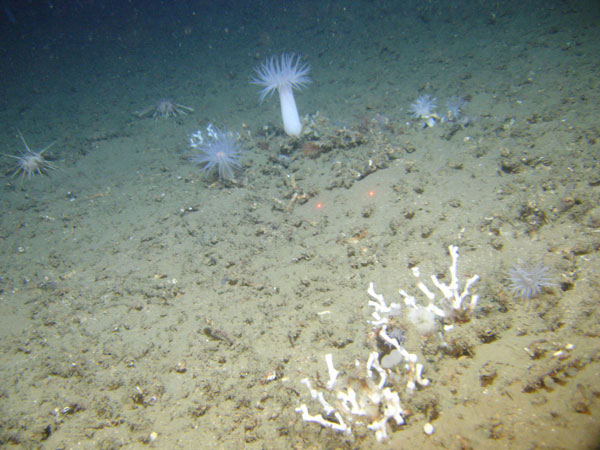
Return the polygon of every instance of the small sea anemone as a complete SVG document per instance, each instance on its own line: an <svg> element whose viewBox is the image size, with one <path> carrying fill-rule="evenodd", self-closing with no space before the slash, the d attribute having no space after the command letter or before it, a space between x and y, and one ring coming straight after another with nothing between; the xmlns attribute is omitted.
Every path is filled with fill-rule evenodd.
<svg viewBox="0 0 600 450"><path fill-rule="evenodd" d="M193 108L180 104L176 103L169 99L161 99L154 105L148 107L141 111L134 113L140 118L148 117L150 116L155 119L174 117L194 112Z"/></svg>
<svg viewBox="0 0 600 450"><path fill-rule="evenodd" d="M283 53L280 60L274 57L268 59L255 69L257 75L251 82L263 87L259 94L262 102L267 96L277 90L280 97L280 103L285 132L289 135L294 136L298 136L302 129L302 125L298 113L293 92L293 88L300 89L311 81L308 75L310 68L307 64L300 64L300 57L293 54L287 54Z"/></svg>
<svg viewBox="0 0 600 450"><path fill-rule="evenodd" d="M29 179L32 175L39 174L43 174L49 170L54 170L57 168L43 157L43 153L55 144L55 142L51 143L38 152L31 150L21 132L17 130L19 136L25 147L25 151L19 156L4 154L6 156L13 158L17 160L17 166L13 173L14 176L20 173L23 177L27 176Z"/></svg>
<svg viewBox="0 0 600 450"><path fill-rule="evenodd" d="M406 339L405 330L401 328L397 327L392 327L386 331L389 337L396 340L400 346L404 346ZM390 344L386 342L385 344L389 347L392 348Z"/></svg>
<svg viewBox="0 0 600 450"><path fill-rule="evenodd" d="M522 299L529 300L535 297L546 287L553 287L557 285L548 267L541 263L534 265L524 265L518 262L508 271L507 275L509 279L511 291Z"/></svg>
<svg viewBox="0 0 600 450"><path fill-rule="evenodd" d="M203 165L202 169L206 174L216 168L219 179L234 179L234 171L242 166L240 165L239 158L244 151L240 144L237 140L237 136L230 132L226 131L222 131L215 127L211 127L212 133L209 133L207 138L195 143L193 139L199 134L192 135L191 146L194 150L198 150L200 153L195 153L188 159L192 162L199 165Z"/></svg>
<svg viewBox="0 0 600 450"><path fill-rule="evenodd" d="M462 114L462 111L467 102L464 98L453 96L446 102L448 120L452 121L456 121L460 119Z"/></svg>
<svg viewBox="0 0 600 450"><path fill-rule="evenodd" d="M433 333L437 330L439 322L434 312L420 305L415 305L417 306L409 308L407 315L408 321L412 323L419 334L423 336L429 335Z"/></svg>
<svg viewBox="0 0 600 450"><path fill-rule="evenodd" d="M436 97L432 98L429 94L424 94L426 95L419 96L414 103L410 106L409 110L412 114L414 118L419 118L426 119L433 118L437 119L437 116L435 114L435 109L437 108Z"/></svg>

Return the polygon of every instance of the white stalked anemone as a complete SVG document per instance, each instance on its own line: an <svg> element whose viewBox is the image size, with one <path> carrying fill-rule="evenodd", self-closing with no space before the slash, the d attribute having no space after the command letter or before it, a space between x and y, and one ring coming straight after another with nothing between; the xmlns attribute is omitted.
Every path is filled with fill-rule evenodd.
<svg viewBox="0 0 600 450"><path fill-rule="evenodd" d="M301 132L302 128L302 124L299 117L293 93L293 88L299 89L303 87L311 81L308 75L310 68L307 64L300 64L300 56L293 54L288 54L282 53L280 60L273 56L262 63L260 67L255 68L257 76L252 79L252 83L263 87L259 94L262 102L268 94L272 94L275 89L279 94L284 129L287 134L293 136L298 136Z"/></svg>

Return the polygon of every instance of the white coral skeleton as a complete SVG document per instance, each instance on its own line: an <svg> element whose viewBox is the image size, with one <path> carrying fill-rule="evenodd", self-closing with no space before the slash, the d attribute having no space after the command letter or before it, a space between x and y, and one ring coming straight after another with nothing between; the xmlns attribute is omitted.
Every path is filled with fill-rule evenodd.
<svg viewBox="0 0 600 450"><path fill-rule="evenodd" d="M304 377L301 381L308 389L312 399L318 401L326 417L321 414L311 415L306 404L301 404L296 410L305 422L314 422L324 427L348 435L352 433L352 426L366 426L369 430L374 431L377 441L384 441L387 437L388 421L393 421L397 426L404 425L403 411L400 402L399 394L389 387L385 387L388 374L379 363L379 356L377 352L372 352L363 368L360 362L355 361L356 374L340 382L337 380L339 372L333 367L333 359L331 353L324 356L328 368L329 378L326 387L330 391L328 395L337 406L332 406L326 399L324 393L313 388L309 379ZM342 386L334 390L336 384Z"/></svg>
<svg viewBox="0 0 600 450"><path fill-rule="evenodd" d="M374 432L377 440L382 441L388 437L388 422L397 426L403 425L405 412L402 408L399 394L392 388L399 380L397 371L392 370L394 366L400 365L408 393L412 392L419 386L423 388L429 385L430 381L423 377L424 365L418 362L417 354L408 352L400 341L387 333L391 318L400 314L403 305L396 303L386 303L383 295L376 292L371 281L367 293L371 299L368 304L373 308L371 325L376 336L393 350L382 357L377 351L372 352L364 366L356 360L354 373L339 380L340 372L333 366L333 357L330 353L325 356L329 379L325 384L326 391L315 390L307 377L300 381L307 387L311 398L319 404L324 414L310 414L307 405L303 403L295 410L302 415L303 421L316 423L326 428L348 435L352 433L352 427L362 426ZM452 261L450 267L450 285L440 282L435 275L430 276L432 283L441 293L443 298L436 304L435 294L419 279L420 275L418 268L413 268L413 274L418 281L417 287L427 297L429 304L425 306L418 304L415 298L403 290L399 290L404 300L404 306L408 308L426 308L448 323L444 330L452 329L454 323L468 320L478 301L478 295L471 295L470 301L466 301L471 286L479 280L479 276L475 275L467 279L462 290L457 274L458 256L458 247L451 245L449 251ZM433 427L428 422L423 429L427 435L433 433Z"/></svg>
<svg viewBox="0 0 600 450"><path fill-rule="evenodd" d="M480 279L477 274L466 280L461 292L461 284L457 274L458 269L459 247L450 244L448 248L451 258L451 264L449 268L450 276L450 285L440 282L436 275L431 275L430 280L442 295L442 299L436 302L436 293L432 292L420 279L421 274L418 266L412 269L413 275L417 281L417 287L427 298L429 304L423 305L414 297L401 288L399 292L403 298L405 306L409 308L424 308L430 311L445 322L445 330L451 329L456 322L464 322L469 320L478 302L479 296L475 294L470 296L470 300L466 301L470 293L470 288ZM372 315L376 319L370 322L376 326L383 326L388 324L388 317L400 314L401 305L396 303L386 304L382 295L375 292L373 283L370 283L368 293L376 301L370 301L368 305L376 308Z"/></svg>
<svg viewBox="0 0 600 450"><path fill-rule="evenodd" d="M169 99L162 99L155 104L141 111L135 113L139 118L150 117L156 119L174 117L181 115L185 115L189 113L194 112L193 108L180 104L176 103Z"/></svg>
<svg viewBox="0 0 600 450"><path fill-rule="evenodd" d="M452 260L449 270L451 277L449 286L445 283L440 282L435 275L431 275L430 279L435 287L441 292L443 299L439 304L439 306L434 303L435 295L421 280L417 284L418 289L427 297L430 303L426 307L439 317L452 322L460 322L468 320L473 312L477 304L479 295L471 295L470 301L465 301L469 293L470 288L480 279L477 274L466 280L464 287L461 293L460 286L460 282L457 275L458 253L459 247L451 245L448 248ZM415 297L411 296L403 289L398 292L403 296L406 306L415 307L416 303ZM411 270L414 277L418 280L420 276L420 272L417 266Z"/></svg>
<svg viewBox="0 0 600 450"><path fill-rule="evenodd" d="M56 141L49 144L39 151L34 151L30 149L20 130L16 130L25 147L25 151L20 154L22 155L12 155L1 153L4 155L13 158L17 160L17 166L12 175L14 176L20 173L23 179L26 175L29 178L37 173L41 175L45 173L49 170L54 170L57 168L43 157L43 153L54 145Z"/></svg>

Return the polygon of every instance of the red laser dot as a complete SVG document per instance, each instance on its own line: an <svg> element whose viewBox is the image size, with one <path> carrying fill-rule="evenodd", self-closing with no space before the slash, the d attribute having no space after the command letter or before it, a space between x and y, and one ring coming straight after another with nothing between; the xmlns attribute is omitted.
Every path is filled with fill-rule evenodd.
<svg viewBox="0 0 600 450"><path fill-rule="evenodd" d="M321 202L317 202L316 207L318 209L322 209L323 205Z"/></svg>
<svg viewBox="0 0 600 450"><path fill-rule="evenodd" d="M370 190L368 193L369 198L370 197L374 197L375 193L375 191L374 190Z"/></svg>

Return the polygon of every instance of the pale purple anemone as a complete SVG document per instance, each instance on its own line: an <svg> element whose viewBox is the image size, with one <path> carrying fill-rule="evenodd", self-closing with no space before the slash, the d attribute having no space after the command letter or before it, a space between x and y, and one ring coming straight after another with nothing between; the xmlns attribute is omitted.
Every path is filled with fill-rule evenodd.
<svg viewBox="0 0 600 450"><path fill-rule="evenodd" d="M189 159L192 163L203 165L202 171L206 173L216 170L219 179L226 179L231 180L235 178L235 171L241 168L239 158L244 151L240 144L237 140L237 136L230 132L222 131L213 126L214 133L210 135L206 140L192 147L200 152L193 154Z"/></svg>
<svg viewBox="0 0 600 450"><path fill-rule="evenodd" d="M511 283L510 288L513 293L525 300L529 300L535 297L546 287L553 287L557 285L548 267L541 263L539 263L534 266L524 265L518 262L508 271L507 275Z"/></svg>
<svg viewBox="0 0 600 450"><path fill-rule="evenodd" d="M413 104L409 108L409 110L412 114L414 118L420 118L427 119L435 116L435 110L437 107L437 98L435 97L432 98L429 94L424 94L426 95L419 96Z"/></svg>
<svg viewBox="0 0 600 450"><path fill-rule="evenodd" d="M45 158L42 154L56 143L54 141L39 151L34 151L30 149L20 130L17 130L19 136L25 147L25 150L19 156L0 153L6 156L16 159L16 168L13 173L14 176L20 173L23 179L26 175L29 178L37 173L41 175L45 173L49 170L54 170L57 168Z"/></svg>

